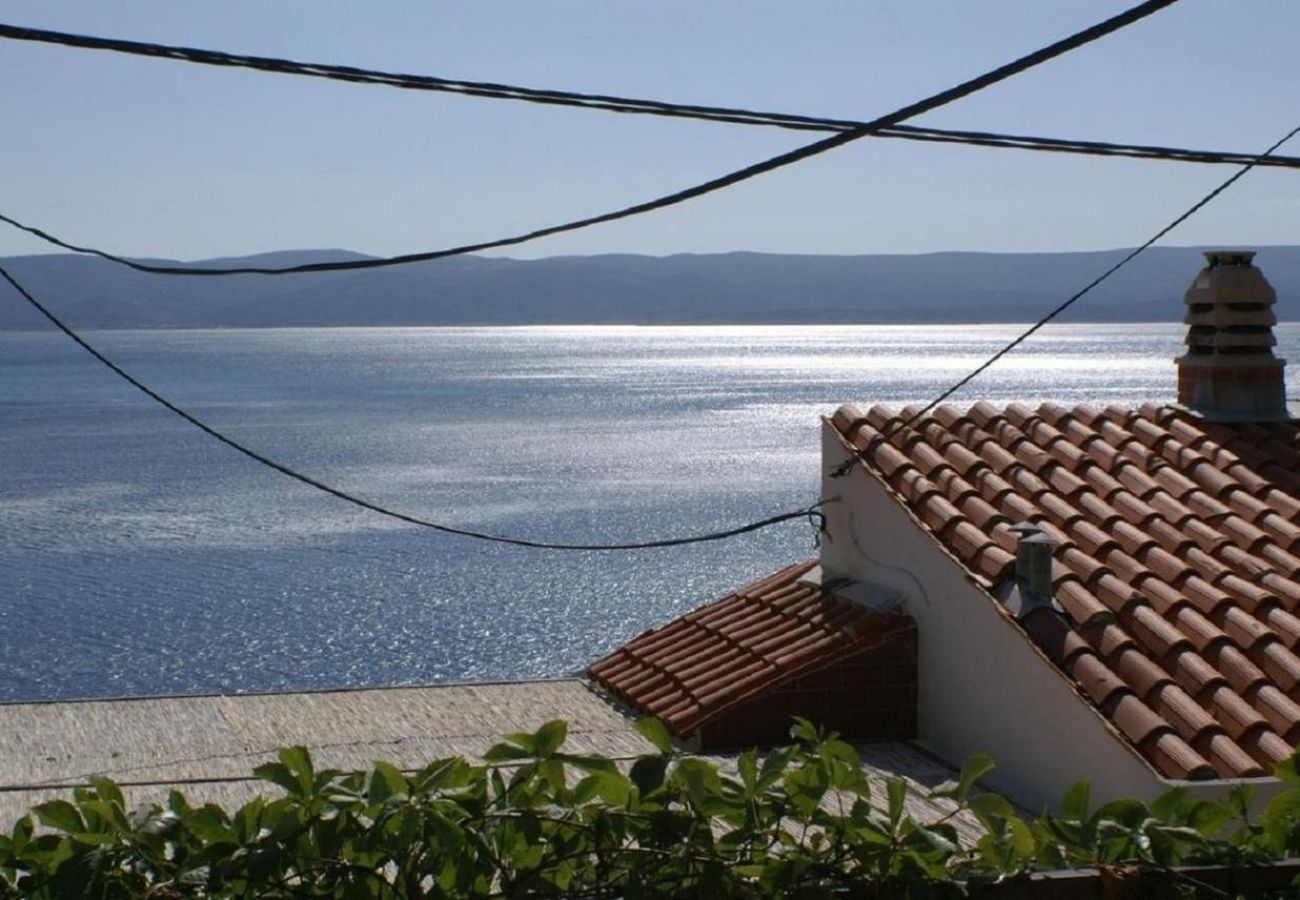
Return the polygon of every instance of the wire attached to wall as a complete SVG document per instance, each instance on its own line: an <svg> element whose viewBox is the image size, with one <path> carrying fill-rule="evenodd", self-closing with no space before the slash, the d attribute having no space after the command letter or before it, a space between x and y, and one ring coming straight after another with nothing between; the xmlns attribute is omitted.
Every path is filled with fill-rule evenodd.
<svg viewBox="0 0 1300 900"><path fill-rule="evenodd" d="M369 269L427 261L517 245L543 238L649 213L701 197L843 146L975 93L1124 28L1170 6L1179 0L1146 0L1128 10L985 73L860 125L682 190L621 209L542 228L509 237L443 249L379 258L315 263L284 267L237 266L233 267L162 265L140 262L90 247L76 245L8 216L0 216L2 221L64 249L94 255L139 271L169 275L221 276L243 274L279 275Z"/></svg>
<svg viewBox="0 0 1300 900"><path fill-rule="evenodd" d="M1252 162L1245 165L1140 245L1133 249L1079 290L1039 319L969 373L944 390L922 408L877 437L868 447L856 450L849 458L831 470L832 477L838 478L847 475L859 461L866 459L877 445L908 429L959 390L964 387L1037 332L1208 204L1256 167L1257 163ZM1264 159L1300 132L1298 124L1261 154Z"/></svg>

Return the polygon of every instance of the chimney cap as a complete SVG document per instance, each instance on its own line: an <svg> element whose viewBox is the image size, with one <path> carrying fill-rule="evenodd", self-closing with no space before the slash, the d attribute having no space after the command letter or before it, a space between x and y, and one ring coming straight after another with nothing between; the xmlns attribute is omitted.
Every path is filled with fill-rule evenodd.
<svg viewBox="0 0 1300 900"><path fill-rule="evenodd" d="M1019 541L1033 541L1037 543L1048 543L1054 546L1057 542L1053 539L1038 525L1031 521L1026 520L1009 527L1009 531L1017 535Z"/></svg>
<svg viewBox="0 0 1300 900"><path fill-rule="evenodd" d="M1184 295L1187 353L1177 358L1178 403L1212 421L1283 421L1291 418L1285 399L1284 361L1273 354L1276 292L1253 262L1255 251L1239 249L1204 250L1206 262Z"/></svg>
<svg viewBox="0 0 1300 900"><path fill-rule="evenodd" d="M1250 266L1256 254L1256 251L1248 250L1219 249L1203 251L1209 267L1213 267L1221 265L1230 266Z"/></svg>

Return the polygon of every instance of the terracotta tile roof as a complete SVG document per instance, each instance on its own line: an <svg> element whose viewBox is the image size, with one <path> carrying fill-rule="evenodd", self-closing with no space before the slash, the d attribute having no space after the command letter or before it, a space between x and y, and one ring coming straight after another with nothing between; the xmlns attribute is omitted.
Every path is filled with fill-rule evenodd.
<svg viewBox="0 0 1300 900"><path fill-rule="evenodd" d="M1300 461L1300 427L1292 423L1213 425L1178 407L1143 406L1139 409L1011 405L1002 410L981 402L965 413L946 405L904 430L912 410L840 408L832 423L849 444L863 450L863 463L878 476L981 585L991 590L1013 573L1016 538L1009 526L1030 519L1059 543L1053 554L1052 588L1065 616L1039 606L1020 621L1027 633L1142 755L1168 778L1228 778L1266 775L1300 740Z"/></svg>
<svg viewBox="0 0 1300 900"><path fill-rule="evenodd" d="M802 584L798 580L817 564L814 559L790 566L656 629L647 631L588 669L591 678L637 709L659 718L677 737L688 736L743 702L848 655L877 646L902 622L913 628L909 617L876 614L865 606L836 597L819 587Z"/></svg>

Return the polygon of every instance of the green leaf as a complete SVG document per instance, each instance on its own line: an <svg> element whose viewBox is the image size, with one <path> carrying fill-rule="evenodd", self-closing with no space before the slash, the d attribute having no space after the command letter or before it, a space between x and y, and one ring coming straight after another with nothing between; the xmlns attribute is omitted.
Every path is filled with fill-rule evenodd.
<svg viewBox="0 0 1300 900"><path fill-rule="evenodd" d="M1300 782L1300 748L1298 748L1289 758L1277 764L1274 768L1274 775L1281 780L1291 783Z"/></svg>
<svg viewBox="0 0 1300 900"><path fill-rule="evenodd" d="M254 770L255 776L263 780L271 782L281 787L292 796L300 794L300 785L298 779L288 767L280 762L269 762L257 766Z"/></svg>
<svg viewBox="0 0 1300 900"><path fill-rule="evenodd" d="M1248 818L1250 811L1254 805L1256 790L1253 785L1243 784L1236 784L1229 792L1227 802L1229 806L1237 816L1243 819Z"/></svg>
<svg viewBox="0 0 1300 900"><path fill-rule="evenodd" d="M99 798L107 802L115 804L120 807L125 808L125 799L119 787L112 781L101 776L92 776L89 780Z"/></svg>
<svg viewBox="0 0 1300 900"><path fill-rule="evenodd" d="M672 747L672 738L665 726L658 719L651 717L646 717L638 720L634 726L638 733L658 749L661 754L667 755L671 753Z"/></svg>
<svg viewBox="0 0 1300 900"><path fill-rule="evenodd" d="M977 753L967 758L962 765L955 796L960 801L964 801L977 781L985 776L995 768L995 763L990 755L982 753Z"/></svg>
<svg viewBox="0 0 1300 900"><path fill-rule="evenodd" d="M313 766L309 751L301 745L290 746L278 750L278 757L280 761L294 776L298 783L300 791L303 795L309 795L314 792L315 783Z"/></svg>
<svg viewBox="0 0 1300 900"><path fill-rule="evenodd" d="M755 751L751 749L743 752L737 757L737 771L748 795L752 795L755 791L757 784L757 773L758 769Z"/></svg>
<svg viewBox="0 0 1300 900"><path fill-rule="evenodd" d="M970 810L982 819L990 819L1009 820L1015 816L1014 810L1009 802L1003 797L994 793L983 793L970 799L968 803Z"/></svg>
<svg viewBox="0 0 1300 900"><path fill-rule="evenodd" d="M664 756L646 756L636 759L630 771L630 778L637 788L641 798L645 797L663 785L668 763L668 759Z"/></svg>
<svg viewBox="0 0 1300 900"><path fill-rule="evenodd" d="M1154 817L1166 822L1181 821L1194 801L1186 788L1178 787L1164 792L1151 803L1151 812Z"/></svg>
<svg viewBox="0 0 1300 900"><path fill-rule="evenodd" d="M915 838L921 840L931 848L946 856L950 856L959 851L959 844L955 832L950 826L941 825L929 828L923 827L918 827L913 834Z"/></svg>
<svg viewBox="0 0 1300 900"><path fill-rule="evenodd" d="M538 757L548 757L554 754L564 742L567 736L567 721L560 719L547 722L533 735L535 752Z"/></svg>
<svg viewBox="0 0 1300 900"><path fill-rule="evenodd" d="M366 793L369 803L381 803L391 797L406 794L408 787L407 779L397 767L385 761L375 761L371 771L368 775Z"/></svg>
<svg viewBox="0 0 1300 900"><path fill-rule="evenodd" d="M235 836L228 817L222 809L214 804L209 803L193 811L184 821L186 827L203 842L211 844L234 840Z"/></svg>
<svg viewBox="0 0 1300 900"><path fill-rule="evenodd" d="M891 777L886 780L886 788L888 803L888 813L890 824L896 828L902 819L905 808L905 802L907 790L907 783L902 777Z"/></svg>
<svg viewBox="0 0 1300 900"><path fill-rule="evenodd" d="M1018 815L1007 818L1008 827L1010 831L1012 845L1022 859L1027 861L1034 858L1037 848L1037 843L1032 830Z"/></svg>
<svg viewBox="0 0 1300 900"><path fill-rule="evenodd" d="M84 820L78 809L66 800L57 799L46 802L34 807L32 811L42 824L66 833L81 833L87 829Z"/></svg>
<svg viewBox="0 0 1300 900"><path fill-rule="evenodd" d="M483 755L483 759L489 763L498 763L532 758L532 750L522 748L513 743L498 743L489 748Z"/></svg>
<svg viewBox="0 0 1300 900"><path fill-rule="evenodd" d="M1089 782L1085 779L1077 781L1068 788L1063 797L1061 804L1061 815L1068 820L1082 821L1088 818L1090 787Z"/></svg>
<svg viewBox="0 0 1300 900"><path fill-rule="evenodd" d="M809 719L799 716L795 716L790 731L790 735L794 740L812 746L822 742L822 736L815 725Z"/></svg>
<svg viewBox="0 0 1300 900"><path fill-rule="evenodd" d="M780 780L790 763L792 750L788 748L771 751L763 758L756 787L758 791L764 791Z"/></svg>
<svg viewBox="0 0 1300 900"><path fill-rule="evenodd" d="M515 732L506 735L504 739L507 744L510 744L524 751L524 756L532 756L536 755L536 735L532 733L522 732Z"/></svg>
<svg viewBox="0 0 1300 900"><path fill-rule="evenodd" d="M130 831L130 825L123 809L120 805L96 799L86 799L80 806L80 810L90 830L97 830L106 826L117 832Z"/></svg>
<svg viewBox="0 0 1300 900"><path fill-rule="evenodd" d="M1138 828L1150 815L1148 810L1144 803L1134 798L1122 798L1108 803L1098 809L1095 818L1102 820L1112 820L1129 829Z"/></svg>
<svg viewBox="0 0 1300 900"><path fill-rule="evenodd" d="M692 805L700 813L708 815L718 808L722 790L721 782L715 765L695 757L687 757L681 761L674 776L686 789Z"/></svg>
<svg viewBox="0 0 1300 900"><path fill-rule="evenodd" d="M562 801L563 793L567 787L567 777L565 767L561 761L553 759L548 759L538 764L538 770L540 775L550 788L557 800Z"/></svg>
<svg viewBox="0 0 1300 900"><path fill-rule="evenodd" d="M570 797L571 803L575 806L583 806L590 802L599 792L602 773L595 773L582 778L575 784Z"/></svg>
<svg viewBox="0 0 1300 900"><path fill-rule="evenodd" d="M1219 833L1232 817L1232 810L1225 804L1206 801L1202 801L1193 805L1186 813L1187 824L1194 828L1203 836L1209 837Z"/></svg>
<svg viewBox="0 0 1300 900"><path fill-rule="evenodd" d="M829 774L821 766L804 764L787 770L783 783L791 802L806 815L811 815L819 806L830 786Z"/></svg>
<svg viewBox="0 0 1300 900"><path fill-rule="evenodd" d="M1285 852L1294 848L1300 835L1300 790L1281 791L1269 801L1263 812L1261 822L1265 832L1277 852Z"/></svg>
<svg viewBox="0 0 1300 900"><path fill-rule="evenodd" d="M114 835L107 834L100 832L83 832L69 835L73 840L81 844L96 846L108 845L117 843L118 837Z"/></svg>
<svg viewBox="0 0 1300 900"><path fill-rule="evenodd" d="M608 758L596 755L585 755L561 753L555 753L554 758L577 768L590 772L618 772L618 766Z"/></svg>
<svg viewBox="0 0 1300 900"><path fill-rule="evenodd" d="M625 776L618 772L600 771L590 775L583 781L594 782L595 789L603 801L614 806L622 806L626 804L631 794L632 782Z"/></svg>

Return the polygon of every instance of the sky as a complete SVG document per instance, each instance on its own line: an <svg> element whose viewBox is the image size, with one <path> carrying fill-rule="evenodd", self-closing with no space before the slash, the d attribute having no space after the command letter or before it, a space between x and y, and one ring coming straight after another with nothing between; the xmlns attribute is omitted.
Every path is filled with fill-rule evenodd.
<svg viewBox="0 0 1300 900"><path fill-rule="evenodd" d="M385 256L489 239L640 202L816 140L815 134L547 107L231 70L0 40L0 211L71 240L127 255L192 259L298 248L344 248ZM10 24L447 77L857 119L878 117L1133 5L1109 0L889 0L790 3L767 0L458 2L303 0L114 0L6 0L0 20ZM1228 168L865 139L717 194L635 219L508 249L502 254L522 258L567 254L753 251L828 254L1102 249L1138 244L1231 173ZM1300 122L1296 85L1300 83L1300 2L1282 0L1186 0L1101 41L918 119L912 124L1258 152ZM1300 243L1300 172L1255 171L1165 243L1255 245ZM0 225L0 255L47 252L49 247ZM1300 155L1300 136L1281 151Z"/></svg>

